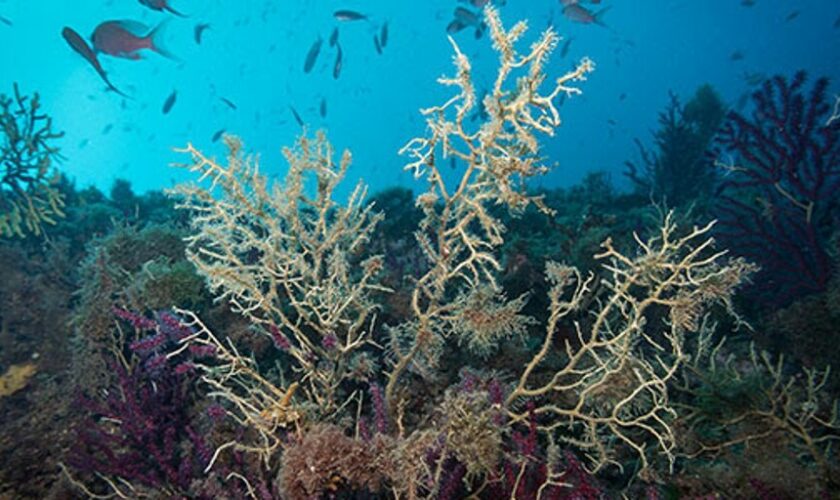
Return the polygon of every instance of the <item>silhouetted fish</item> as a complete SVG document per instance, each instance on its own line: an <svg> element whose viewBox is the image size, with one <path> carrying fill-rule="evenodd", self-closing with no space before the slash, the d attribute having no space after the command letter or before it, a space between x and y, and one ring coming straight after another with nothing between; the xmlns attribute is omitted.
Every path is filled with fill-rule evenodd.
<svg viewBox="0 0 840 500"><path fill-rule="evenodd" d="M330 47L334 47L338 41L339 34L339 30L338 27L335 27L331 34L329 38L329 45Z"/></svg>
<svg viewBox="0 0 840 500"><path fill-rule="evenodd" d="M389 34L389 28L388 23L389 22L385 21L382 26L380 32L379 41L383 50L387 46Z"/></svg>
<svg viewBox="0 0 840 500"><path fill-rule="evenodd" d="M224 133L226 129L221 129L214 133L211 139L211 142L214 143L218 141Z"/></svg>
<svg viewBox="0 0 840 500"><path fill-rule="evenodd" d="M319 113L322 118L325 118L327 113L327 103L325 98L322 98L320 102L319 109Z"/></svg>
<svg viewBox="0 0 840 500"><path fill-rule="evenodd" d="M734 61L738 61L744 59L744 55L741 51L737 50L730 55L730 60Z"/></svg>
<svg viewBox="0 0 840 500"><path fill-rule="evenodd" d="M755 5L755 0L742 0L741 3L741 5L747 7L751 7Z"/></svg>
<svg viewBox="0 0 840 500"><path fill-rule="evenodd" d="M338 10L333 13L336 20L343 21L354 21L363 20L367 19L367 16L356 11L348 10Z"/></svg>
<svg viewBox="0 0 840 500"><path fill-rule="evenodd" d="M340 45L337 45L337 53L336 58L333 69L333 78L338 79L342 68L342 64L343 52Z"/></svg>
<svg viewBox="0 0 840 500"><path fill-rule="evenodd" d="M800 11L799 10L795 10L791 12L785 17L785 21L788 22L792 21L798 17L800 13Z"/></svg>
<svg viewBox="0 0 840 500"><path fill-rule="evenodd" d="M11 20L2 16L0 16L0 22L9 26L13 26L13 24Z"/></svg>
<svg viewBox="0 0 840 500"><path fill-rule="evenodd" d="M319 54L323 41L320 35L318 38L312 45L307 53L303 69L305 73L309 73L313 68Z"/></svg>
<svg viewBox="0 0 840 500"><path fill-rule="evenodd" d="M224 97L219 97L220 100L233 110L237 110L238 109L235 103L234 103L230 100Z"/></svg>
<svg viewBox="0 0 840 500"><path fill-rule="evenodd" d="M93 50L81 36L75 31L68 27L64 27L62 31L62 35L72 49L82 56L96 71L100 77L106 84L109 89L122 96L130 97L118 89L109 81L106 73L99 62Z"/></svg>
<svg viewBox="0 0 840 500"><path fill-rule="evenodd" d="M573 37L569 37L564 43L561 48L560 55L562 57L566 57L568 54Z"/></svg>
<svg viewBox="0 0 840 500"><path fill-rule="evenodd" d="M838 29L836 28L840 28L840 16L838 16L838 17L833 24L833 28Z"/></svg>
<svg viewBox="0 0 840 500"><path fill-rule="evenodd" d="M594 13L582 6L576 3L565 6L562 11L564 16L573 21L585 24L595 24L604 27L606 27L602 19L603 15L608 11L610 7L606 7L599 11Z"/></svg>
<svg viewBox="0 0 840 500"><path fill-rule="evenodd" d="M138 0L141 4L153 10L160 11L167 11L171 13L180 17L186 17L185 15L175 10L168 5L168 0Z"/></svg>
<svg viewBox="0 0 840 500"><path fill-rule="evenodd" d="M162 113L167 114L173 107L177 97L177 90L173 90L173 91L165 101L162 108Z"/></svg>
<svg viewBox="0 0 840 500"><path fill-rule="evenodd" d="M107 124L106 125L102 131L102 135L107 135L113 128L113 124L111 123Z"/></svg>
<svg viewBox="0 0 840 500"><path fill-rule="evenodd" d="M373 39L374 45L377 53L381 55L382 53L382 48L379 40L378 35L374 34Z"/></svg>
<svg viewBox="0 0 840 500"><path fill-rule="evenodd" d="M298 125L302 127L304 126L304 122L299 114L293 106L289 105L289 108L295 120L298 124Z"/></svg>
<svg viewBox="0 0 840 500"><path fill-rule="evenodd" d="M194 39L197 44L201 44L202 35L204 31L210 27L210 23L197 23L194 29Z"/></svg>

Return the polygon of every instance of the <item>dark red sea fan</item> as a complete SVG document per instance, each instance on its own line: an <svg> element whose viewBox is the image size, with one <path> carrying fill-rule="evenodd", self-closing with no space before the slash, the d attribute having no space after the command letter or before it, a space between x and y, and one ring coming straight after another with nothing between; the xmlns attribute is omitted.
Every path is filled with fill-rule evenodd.
<svg viewBox="0 0 840 500"><path fill-rule="evenodd" d="M760 265L762 270L756 281L757 295L773 305L781 305L808 294L825 290L832 271L827 249L832 233L837 227L840 192L840 121L829 121L835 100L827 96L828 79L820 77L808 90L806 74L800 71L789 80L779 75L768 80L752 95L753 109L749 117L731 111L716 137L712 155L725 170L718 191L716 214L719 220L718 236L728 248Z"/></svg>

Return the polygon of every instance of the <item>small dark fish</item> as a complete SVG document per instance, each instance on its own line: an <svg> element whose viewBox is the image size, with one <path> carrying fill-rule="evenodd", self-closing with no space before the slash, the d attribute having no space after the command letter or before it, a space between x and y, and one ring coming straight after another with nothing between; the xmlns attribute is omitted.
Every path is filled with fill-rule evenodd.
<svg viewBox="0 0 840 500"><path fill-rule="evenodd" d="M384 48L387 46L389 34L389 28L388 23L389 22L385 21L382 26L380 32L379 40L382 48Z"/></svg>
<svg viewBox="0 0 840 500"><path fill-rule="evenodd" d="M173 90L173 91L165 101L162 108L162 113L167 114L171 110L175 103L177 96L177 90Z"/></svg>
<svg viewBox="0 0 840 500"><path fill-rule="evenodd" d="M234 103L230 100L224 97L219 97L220 100L230 108L233 110L237 110L238 109L235 103Z"/></svg>
<svg viewBox="0 0 840 500"><path fill-rule="evenodd" d="M619 96L619 101L624 101L626 99L627 95L626 93L621 93Z"/></svg>
<svg viewBox="0 0 840 500"><path fill-rule="evenodd" d="M744 59L744 55L741 51L737 50L736 50L729 57L731 61L739 61Z"/></svg>
<svg viewBox="0 0 840 500"><path fill-rule="evenodd" d="M833 28L837 29L840 28L840 16L838 16L838 18L834 21L833 26Z"/></svg>
<svg viewBox="0 0 840 500"><path fill-rule="evenodd" d="M608 125L613 126L617 125L617 121L614 119L611 118L607 120Z"/></svg>
<svg viewBox="0 0 840 500"><path fill-rule="evenodd" d="M339 44L337 47L337 53L336 58L333 69L333 78L338 80L342 68L342 64L343 52Z"/></svg>
<svg viewBox="0 0 840 500"><path fill-rule="evenodd" d="M320 52L323 40L320 36L318 38L312 45L307 53L303 69L305 73L309 73L313 68Z"/></svg>
<svg viewBox="0 0 840 500"><path fill-rule="evenodd" d="M322 98L320 102L319 111L320 117L325 118L327 114L327 103L325 98Z"/></svg>
<svg viewBox="0 0 840 500"><path fill-rule="evenodd" d="M375 34L373 37L374 46L375 46L376 51L380 56L382 53L382 49L381 44L379 40L378 35Z"/></svg>
<svg viewBox="0 0 840 500"><path fill-rule="evenodd" d="M139 0L141 4L153 10L160 11L166 11L180 17L186 17L185 15L175 10L168 5L168 0Z"/></svg>
<svg viewBox="0 0 840 500"><path fill-rule="evenodd" d="M113 128L113 124L109 123L104 127L102 131L102 135L107 135Z"/></svg>
<svg viewBox="0 0 840 500"><path fill-rule="evenodd" d="M351 21L366 20L367 16L361 13L355 11L349 10L338 10L333 13L336 20L343 21Z"/></svg>
<svg viewBox="0 0 840 500"><path fill-rule="evenodd" d="M755 4L755 0L742 0L741 3L742 6L749 7L753 7Z"/></svg>
<svg viewBox="0 0 840 500"><path fill-rule="evenodd" d="M82 139L78 145L78 148L81 149L85 147L89 143L89 139L85 138L86 139Z"/></svg>
<svg viewBox="0 0 840 500"><path fill-rule="evenodd" d="M217 142L225 132L225 129L221 129L216 132L212 135L211 142L213 143Z"/></svg>
<svg viewBox="0 0 840 500"><path fill-rule="evenodd" d="M569 37L565 42L561 48L560 55L562 57L566 57L568 54L573 37Z"/></svg>
<svg viewBox="0 0 840 500"><path fill-rule="evenodd" d="M13 26L13 25L12 21L7 18L0 16L0 22L9 26Z"/></svg>
<svg viewBox="0 0 840 500"><path fill-rule="evenodd" d="M456 167L456 160L455 156L451 156L450 159L450 167L453 171Z"/></svg>
<svg viewBox="0 0 840 500"><path fill-rule="evenodd" d="M96 55L91 47L87 43L76 31L68 27L64 27L62 31L62 36L72 49L82 56L96 71L109 89L122 96L130 97L118 89L110 82Z"/></svg>
<svg viewBox="0 0 840 500"><path fill-rule="evenodd" d="M454 34L459 32L467 26L457 19L453 19L447 26L445 31L449 34Z"/></svg>
<svg viewBox="0 0 840 500"><path fill-rule="evenodd" d="M289 108L295 120L298 124L298 125L302 127L304 126L304 122L299 114L293 106L289 105Z"/></svg>
<svg viewBox="0 0 840 500"><path fill-rule="evenodd" d="M335 27L331 34L329 38L329 47L333 47L337 44L339 36L339 31L338 27Z"/></svg>
<svg viewBox="0 0 840 500"><path fill-rule="evenodd" d="M454 12L454 18L460 21L464 24L470 26L476 26L480 24L480 19L478 14L463 7L457 7Z"/></svg>
<svg viewBox="0 0 840 500"><path fill-rule="evenodd" d="M595 24L604 27L606 27L602 19L604 15L610 8L609 6L594 13L577 3L576 3L566 5L563 9L563 15L570 19L570 20L584 24Z"/></svg>
<svg viewBox="0 0 840 500"><path fill-rule="evenodd" d="M196 44L201 44L202 35L204 31L210 27L210 23L197 23L194 29L194 37Z"/></svg>
<svg viewBox="0 0 840 500"><path fill-rule="evenodd" d="M785 21L788 22L792 21L798 17L800 13L800 11L799 10L795 10L791 12L785 17Z"/></svg>

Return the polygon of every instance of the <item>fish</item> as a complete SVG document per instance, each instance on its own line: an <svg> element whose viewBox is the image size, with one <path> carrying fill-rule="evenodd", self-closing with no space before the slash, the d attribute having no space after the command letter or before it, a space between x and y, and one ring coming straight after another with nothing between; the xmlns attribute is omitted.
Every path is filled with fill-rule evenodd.
<svg viewBox="0 0 840 500"><path fill-rule="evenodd" d="M327 103L325 98L322 98L320 102L319 109L319 113L322 118L325 118L327 114Z"/></svg>
<svg viewBox="0 0 840 500"><path fill-rule="evenodd" d="M71 48L85 59L95 70L106 85L108 89L124 97L131 97L118 89L110 82L95 53L81 35L69 27L64 27L62 31L62 36Z"/></svg>
<svg viewBox="0 0 840 500"><path fill-rule="evenodd" d="M792 21L798 17L800 13L800 11L799 10L795 10L791 12L785 17L785 21L788 22Z"/></svg>
<svg viewBox="0 0 840 500"><path fill-rule="evenodd" d="M107 124L106 125L102 131L102 135L107 135L113 128L113 124L111 123Z"/></svg>
<svg viewBox="0 0 840 500"><path fill-rule="evenodd" d="M140 50L149 49L169 58L175 58L161 44L160 39L166 23L162 23L150 31L141 23L129 20L104 21L96 27L91 37L94 50L109 55L134 60L141 60Z"/></svg>
<svg viewBox="0 0 840 500"><path fill-rule="evenodd" d="M453 19L446 27L446 32L451 35L457 33L466 28L466 25L457 19Z"/></svg>
<svg viewBox="0 0 840 500"><path fill-rule="evenodd" d="M454 18L458 20L462 23L467 26L477 26L481 23L478 13L469 10L463 7L456 7L454 14Z"/></svg>
<svg viewBox="0 0 840 500"><path fill-rule="evenodd" d="M214 133L211 139L211 142L214 143L218 141L225 132L225 129L223 128Z"/></svg>
<svg viewBox="0 0 840 500"><path fill-rule="evenodd" d="M753 7L755 4L755 0L742 0L741 3L742 6L749 7Z"/></svg>
<svg viewBox="0 0 840 500"><path fill-rule="evenodd" d="M233 110L237 110L238 109L235 103L234 103L230 100L224 97L219 97L220 100L230 108Z"/></svg>
<svg viewBox="0 0 840 500"><path fill-rule="evenodd" d="M568 54L570 48L571 42L572 42L574 38L573 37L569 37L564 43L561 48L560 55L560 57L566 57Z"/></svg>
<svg viewBox="0 0 840 500"><path fill-rule="evenodd" d="M382 47L377 34L374 34L373 39L374 45L377 53L380 55L382 54Z"/></svg>
<svg viewBox="0 0 840 500"><path fill-rule="evenodd" d="M331 34L329 38L329 47L333 47L337 44L339 35L339 31L338 27L335 27Z"/></svg>
<svg viewBox="0 0 840 500"><path fill-rule="evenodd" d="M340 21L352 21L365 20L369 18L365 15L356 11L348 10L338 10L334 12L334 18Z"/></svg>
<svg viewBox="0 0 840 500"><path fill-rule="evenodd" d="M162 108L162 113L167 114L173 107L177 97L177 90L173 90L173 91L165 101Z"/></svg>
<svg viewBox="0 0 840 500"><path fill-rule="evenodd" d="M299 126L303 127L304 123L301 117L294 107L290 105L289 104L289 108L295 120L298 124Z"/></svg>
<svg viewBox="0 0 840 500"><path fill-rule="evenodd" d="M342 68L342 64L343 52L340 45L337 45L337 51L336 58L333 69L333 78L338 79Z"/></svg>
<svg viewBox="0 0 840 500"><path fill-rule="evenodd" d="M382 26L380 30L379 41L383 50L387 46L389 34L389 26L387 21L385 21Z"/></svg>
<svg viewBox="0 0 840 500"><path fill-rule="evenodd" d="M139 3L153 10L158 11L166 11L180 17L186 17L185 15L175 10L170 6L168 0L139 0Z"/></svg>
<svg viewBox="0 0 840 500"><path fill-rule="evenodd" d="M320 35L318 38L312 45L307 53L305 60L303 69L304 73L309 73L313 68L320 52L323 41Z"/></svg>
<svg viewBox="0 0 840 500"><path fill-rule="evenodd" d="M201 40L203 32L211 26L209 23L198 23L194 28L194 37L196 44L201 44Z"/></svg>
<svg viewBox="0 0 840 500"><path fill-rule="evenodd" d="M744 59L744 55L741 51L737 50L730 55L730 60L734 61L738 61Z"/></svg>
<svg viewBox="0 0 840 500"><path fill-rule="evenodd" d="M840 16L838 16L836 20L835 20L833 24L833 28L836 29L840 28Z"/></svg>
<svg viewBox="0 0 840 500"><path fill-rule="evenodd" d="M7 25L8 26L13 26L13 24L11 20L2 16L0 16L0 22Z"/></svg>
<svg viewBox="0 0 840 500"><path fill-rule="evenodd" d="M599 11L594 13L577 3L565 5L562 12L564 16L573 21L584 24L595 24L606 28L606 25L602 19L604 15L610 8L609 6L604 8Z"/></svg>
<svg viewBox="0 0 840 500"><path fill-rule="evenodd" d="M620 101L624 101L626 99L627 95L626 93L621 93L619 96L618 100Z"/></svg>

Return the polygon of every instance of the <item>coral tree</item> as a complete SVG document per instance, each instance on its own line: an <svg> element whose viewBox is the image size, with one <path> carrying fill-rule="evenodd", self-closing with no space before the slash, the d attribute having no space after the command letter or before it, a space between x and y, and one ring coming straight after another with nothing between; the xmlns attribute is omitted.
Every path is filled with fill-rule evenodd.
<svg viewBox="0 0 840 500"><path fill-rule="evenodd" d="M757 263L763 269L756 286L764 297L775 303L786 303L805 294L824 291L832 273L827 245L832 235L823 228L836 226L840 196L840 121L831 118L832 104L827 95L828 80L820 77L807 89L805 72L798 72L790 80L778 75L768 80L752 96L754 107L750 117L731 111L715 140L716 146L712 152L726 175L719 188L718 218L720 238L735 252Z"/></svg>
<svg viewBox="0 0 840 500"><path fill-rule="evenodd" d="M13 96L0 95L0 131L2 138L0 145L0 236L6 237L15 236L23 237L28 233L39 235L44 224L54 224L56 217L63 217L63 197L55 186L59 176L51 167L52 161L58 157L58 150L52 143L64 134L53 131L51 118L40 111L40 99L37 93L30 97L22 95L15 83Z"/></svg>

